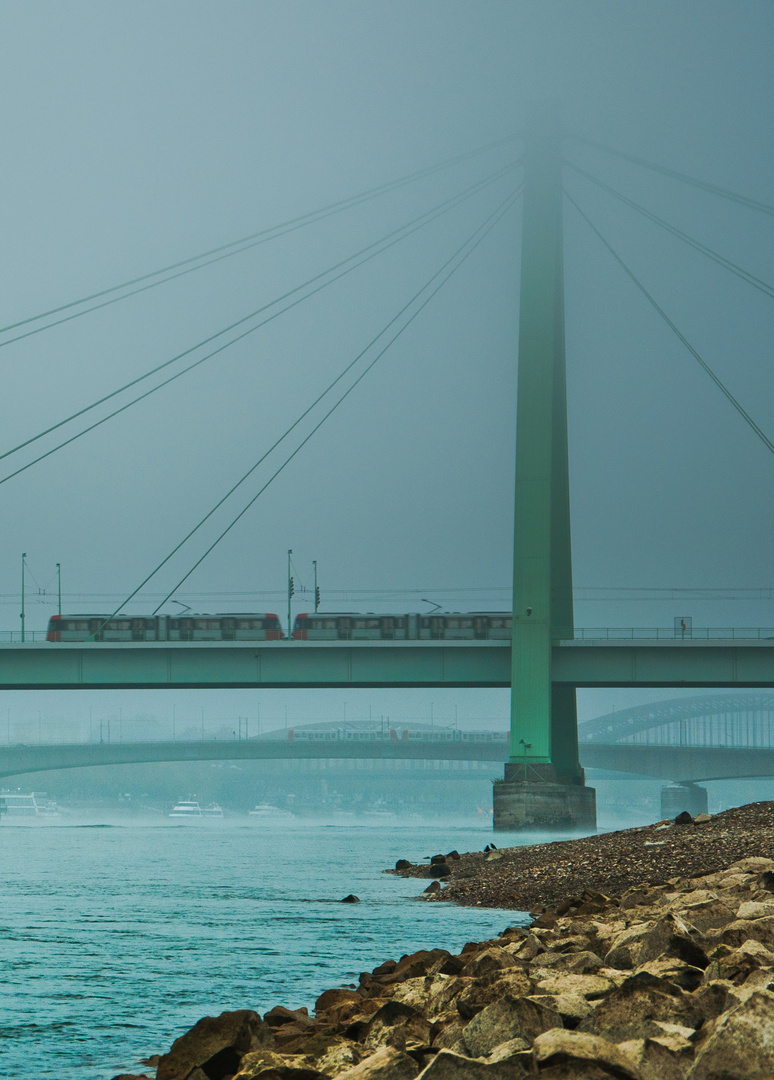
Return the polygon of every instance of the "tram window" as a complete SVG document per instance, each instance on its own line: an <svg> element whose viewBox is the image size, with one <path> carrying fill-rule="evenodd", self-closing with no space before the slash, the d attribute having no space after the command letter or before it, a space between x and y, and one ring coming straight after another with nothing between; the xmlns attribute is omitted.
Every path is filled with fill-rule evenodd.
<svg viewBox="0 0 774 1080"><path fill-rule="evenodd" d="M446 623L447 627L457 629L460 625L460 620L452 618L447 618Z"/></svg>
<svg viewBox="0 0 774 1080"><path fill-rule="evenodd" d="M352 621L352 627L356 629L365 629L368 624L368 620L362 619L356 619Z"/></svg>

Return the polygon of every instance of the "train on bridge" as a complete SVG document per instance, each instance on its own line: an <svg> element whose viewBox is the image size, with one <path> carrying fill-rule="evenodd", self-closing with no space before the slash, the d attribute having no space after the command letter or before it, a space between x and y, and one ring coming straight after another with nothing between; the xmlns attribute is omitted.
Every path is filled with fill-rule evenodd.
<svg viewBox="0 0 774 1080"><path fill-rule="evenodd" d="M57 615L50 617L46 638L52 642L244 641L283 640L285 636L279 617L272 613L227 613L213 614L131 616L122 614L114 617L96 614ZM511 640L512 612L437 612L430 614L320 613L300 613L294 620L292 638L298 640L341 641L372 640Z"/></svg>

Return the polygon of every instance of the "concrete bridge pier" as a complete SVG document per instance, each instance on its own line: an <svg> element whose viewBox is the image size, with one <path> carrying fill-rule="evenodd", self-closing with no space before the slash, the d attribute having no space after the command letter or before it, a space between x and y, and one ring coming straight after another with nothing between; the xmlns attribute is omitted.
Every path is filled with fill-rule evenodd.
<svg viewBox="0 0 774 1080"><path fill-rule="evenodd" d="M583 771L575 782L570 783L558 776L552 765L525 766L521 764L510 763L505 766L504 779L493 784L494 831L594 830L596 826L596 790L585 785Z"/></svg>
<svg viewBox="0 0 774 1080"><path fill-rule="evenodd" d="M684 811L688 811L694 817L698 814L708 812L708 790L692 782L675 782L661 788L661 818L673 818Z"/></svg>

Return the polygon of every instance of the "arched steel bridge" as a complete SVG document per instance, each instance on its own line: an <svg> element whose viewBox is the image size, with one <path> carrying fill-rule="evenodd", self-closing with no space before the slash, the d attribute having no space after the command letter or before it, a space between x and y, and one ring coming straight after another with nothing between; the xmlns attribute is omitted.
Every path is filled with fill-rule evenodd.
<svg viewBox="0 0 774 1080"><path fill-rule="evenodd" d="M774 777L774 693L722 693L672 699L621 710L579 724L581 762L587 768L617 771L675 781L696 781L748 777ZM279 760L346 759L503 762L509 758L508 733L469 731L414 723L391 729L377 721L350 721L312 724L239 740L163 741L0 746L0 777L39 771L112 764L249 759Z"/></svg>
<svg viewBox="0 0 774 1080"><path fill-rule="evenodd" d="M726 692L665 700L614 712L579 724L579 744L581 760L585 767L621 771L679 781L689 781L751 777L774 777L774 694Z"/></svg>

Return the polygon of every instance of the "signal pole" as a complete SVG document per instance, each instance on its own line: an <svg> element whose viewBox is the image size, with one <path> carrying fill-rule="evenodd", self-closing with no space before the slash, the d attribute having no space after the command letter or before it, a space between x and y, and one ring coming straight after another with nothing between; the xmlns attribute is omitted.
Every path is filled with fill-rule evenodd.
<svg viewBox="0 0 774 1080"><path fill-rule="evenodd" d="M292 574L291 557L293 553L292 549L288 549L288 640L292 640L291 602L294 591L294 584Z"/></svg>
<svg viewBox="0 0 774 1080"><path fill-rule="evenodd" d="M313 560L314 576L314 592L315 604L314 608L315 614L318 612L320 597L317 574L317 560Z"/></svg>

